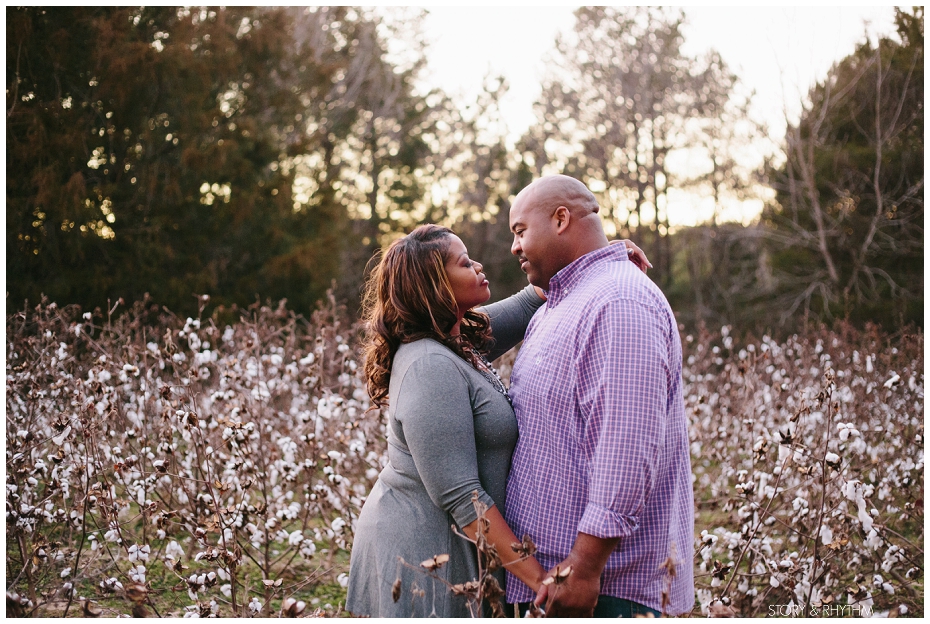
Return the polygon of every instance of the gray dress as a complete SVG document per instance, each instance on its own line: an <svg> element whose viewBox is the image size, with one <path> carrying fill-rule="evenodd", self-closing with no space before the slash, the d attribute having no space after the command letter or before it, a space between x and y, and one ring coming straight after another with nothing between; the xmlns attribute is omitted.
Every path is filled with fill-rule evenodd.
<svg viewBox="0 0 930 624"><path fill-rule="evenodd" d="M394 358L389 390L388 461L367 499L357 522L351 557L346 609L357 616L394 617L469 617L465 597L455 596L442 584L399 563L399 557L415 567L435 555L448 554L451 559L436 573L453 585L477 578L477 561L474 546L451 531L452 523L460 529L477 518L471 499L474 490L486 506L496 505L504 513L507 475L518 432L513 410L505 396L484 376L440 342L426 339L400 346ZM512 297L484 308L491 318L495 347L488 359L499 356L522 339L529 320L542 302L530 286ZM398 577L402 582L401 598L394 603L391 588Z"/></svg>

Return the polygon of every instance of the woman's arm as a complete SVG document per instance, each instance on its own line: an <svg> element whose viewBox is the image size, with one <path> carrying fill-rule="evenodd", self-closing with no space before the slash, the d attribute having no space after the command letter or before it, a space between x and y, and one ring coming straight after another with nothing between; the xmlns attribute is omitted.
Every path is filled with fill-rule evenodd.
<svg viewBox="0 0 930 624"><path fill-rule="evenodd" d="M515 536L495 504L488 509L485 516L489 523L489 527L486 538L489 543L496 548L497 552L507 569L535 592L539 591L542 581L546 575L546 571L532 555L520 561L521 554L514 551L511 545L521 541ZM464 531L469 538L476 539L480 519L476 520L464 527Z"/></svg>
<svg viewBox="0 0 930 624"><path fill-rule="evenodd" d="M529 285L516 294L501 301L484 307L483 311L490 317L492 334L495 342L488 359L493 360L509 350L523 339L528 325L534 313L545 301L544 293L539 289Z"/></svg>

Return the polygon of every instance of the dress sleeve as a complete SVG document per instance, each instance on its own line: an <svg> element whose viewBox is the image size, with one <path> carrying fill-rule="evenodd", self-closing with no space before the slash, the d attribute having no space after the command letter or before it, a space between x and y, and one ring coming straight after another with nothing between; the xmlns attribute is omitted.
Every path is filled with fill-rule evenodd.
<svg viewBox="0 0 930 624"><path fill-rule="evenodd" d="M665 335L655 311L634 301L619 301L607 305L593 319L592 328L580 350L577 398L585 423L583 448L590 449L587 459L589 498L577 530L602 538L628 536L639 527L646 501L654 488L660 443L665 437L670 367Z"/></svg>
<svg viewBox="0 0 930 624"><path fill-rule="evenodd" d="M473 415L468 382L463 373L447 355L433 353L421 357L411 364L406 373L400 389L394 414L401 425L406 443L422 482L432 502L452 516L461 528L478 518L470 497L476 490L480 500L490 508L495 503L481 485L479 477Z"/></svg>
<svg viewBox="0 0 930 624"><path fill-rule="evenodd" d="M546 302L538 296L532 285L528 286L512 296L482 308L490 316L492 335L495 342L488 359L493 360L508 351L523 339L528 325L536 310Z"/></svg>

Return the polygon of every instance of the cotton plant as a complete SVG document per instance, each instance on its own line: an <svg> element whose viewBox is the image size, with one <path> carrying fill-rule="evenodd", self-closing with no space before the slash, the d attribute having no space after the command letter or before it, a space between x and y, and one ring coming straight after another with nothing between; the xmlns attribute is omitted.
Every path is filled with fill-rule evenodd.
<svg viewBox="0 0 930 624"><path fill-rule="evenodd" d="M7 322L7 481L8 605L39 615L53 601L84 617L149 612L164 606L149 595L154 583L179 588L159 598L171 601L171 613L191 617L306 615L309 608L336 611L303 592L322 580L340 588L347 583L346 555L359 509L385 462L385 418L369 404L357 354L358 329L331 304L308 319L297 318L281 307L253 306L241 320L227 325L206 317L177 318L142 301L121 316L109 310L87 312L46 303L10 316ZM923 608L911 593L923 584L923 365L921 336L892 340L874 332L824 332L743 342L729 326L718 334L684 335L684 380L698 517L694 547L697 587L695 613L767 616L767 605L845 605L903 614ZM499 366L505 378L512 366L512 353ZM93 595L81 595L75 588L91 586Z"/></svg>
<svg viewBox="0 0 930 624"><path fill-rule="evenodd" d="M794 336L782 343L767 336L738 349L729 328L715 335L685 336L685 401L691 420L690 433L698 516L695 550L699 610L706 614L722 607L743 615L766 615L767 604L822 607L837 605L900 611L899 597L910 594L922 579L922 526L923 410L922 337L909 337L898 347L890 347L873 333L845 332L814 337ZM712 510L716 523L724 512L729 520L718 526L702 525L702 509Z"/></svg>
<svg viewBox="0 0 930 624"><path fill-rule="evenodd" d="M363 499L374 482L370 472L383 461L383 422L378 411L370 411L353 344L356 329L333 307L305 321L279 308L258 307L242 321L224 327L204 318L179 319L139 303L122 317L45 304L8 320L7 431L8 452L7 509L8 538L17 538L20 571L28 559L33 570L49 570L53 576L21 572L15 581L26 590L16 595L55 597L45 585L56 578L61 596L76 580L97 577L98 596L73 596L65 610L93 615L105 595L124 598L128 609L156 608L147 596L155 579L185 586L189 593L174 607L187 616L250 615L255 601L263 605L286 598L287 586L251 587L246 580L256 565L267 579L290 575L298 561L308 582L343 582L320 558L351 545L351 530ZM21 601L40 613L43 600Z"/></svg>

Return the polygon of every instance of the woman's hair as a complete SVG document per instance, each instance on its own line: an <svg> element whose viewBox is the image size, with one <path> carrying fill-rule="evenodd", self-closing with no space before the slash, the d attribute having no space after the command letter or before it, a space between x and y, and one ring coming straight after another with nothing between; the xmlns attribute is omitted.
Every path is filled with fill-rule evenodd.
<svg viewBox="0 0 930 624"><path fill-rule="evenodd" d="M445 269L452 230L436 225L422 225L389 246L368 278L363 299L363 317L366 335L364 347L365 365L368 392L374 404L379 407L386 405L393 359L400 345L425 338L431 338L445 345L476 367L477 361L470 348L486 353L491 342L490 323L486 314L472 310L466 311L460 327L460 335L454 337L450 333L457 320L458 307Z"/></svg>

